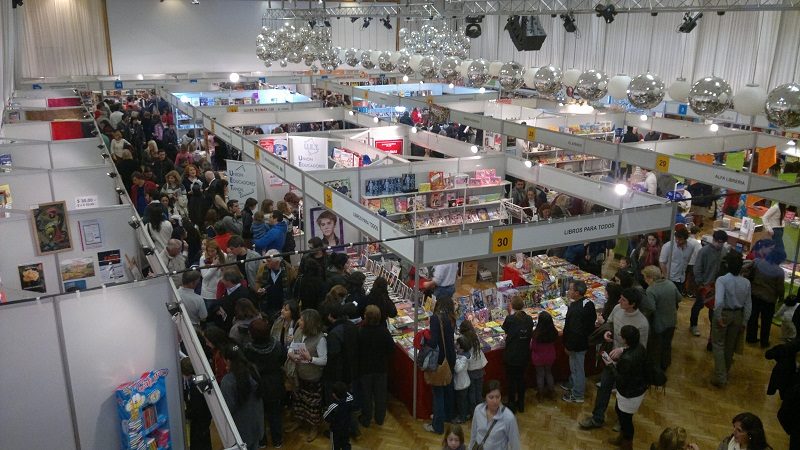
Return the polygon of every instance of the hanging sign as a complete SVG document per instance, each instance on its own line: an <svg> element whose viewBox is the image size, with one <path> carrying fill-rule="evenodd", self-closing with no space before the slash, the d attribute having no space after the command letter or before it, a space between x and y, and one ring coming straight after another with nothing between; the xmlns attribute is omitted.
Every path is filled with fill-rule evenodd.
<svg viewBox="0 0 800 450"><path fill-rule="evenodd" d="M491 237L491 249L492 253L501 253L511 251L513 247L513 228L504 229L493 231Z"/></svg>
<svg viewBox="0 0 800 450"><path fill-rule="evenodd" d="M122 89L123 87L123 82L118 80L119 81L115 81L114 84L115 89Z"/></svg>
<svg viewBox="0 0 800 450"><path fill-rule="evenodd" d="M392 154L401 155L403 151L403 139L393 139L389 140L375 140L375 147L379 150Z"/></svg>
<svg viewBox="0 0 800 450"><path fill-rule="evenodd" d="M324 190L324 204L326 208L331 209L333 208L333 191L331 188L325 187Z"/></svg>
<svg viewBox="0 0 800 450"><path fill-rule="evenodd" d="M670 160L669 156L665 155L658 155L656 159L656 165L655 167L656 171L664 173L669 172L670 164Z"/></svg>
<svg viewBox="0 0 800 450"><path fill-rule="evenodd" d="M256 197L256 186L258 174L256 163L243 162L234 160L226 160L227 168L227 173L229 185L229 200L237 200L241 203L251 197Z"/></svg>
<svg viewBox="0 0 800 450"><path fill-rule="evenodd" d="M304 170L319 170L328 168L328 152L327 150L328 142L326 138L307 137L294 137L290 137L292 146L291 157L292 164L298 168Z"/></svg>
<svg viewBox="0 0 800 450"><path fill-rule="evenodd" d="M536 128L534 127L528 127L527 130L527 140L530 141L536 141Z"/></svg>

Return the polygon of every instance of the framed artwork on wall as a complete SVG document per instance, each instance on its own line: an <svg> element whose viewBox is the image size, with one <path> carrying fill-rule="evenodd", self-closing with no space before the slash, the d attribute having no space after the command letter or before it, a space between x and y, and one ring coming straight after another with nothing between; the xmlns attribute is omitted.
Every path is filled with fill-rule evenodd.
<svg viewBox="0 0 800 450"><path fill-rule="evenodd" d="M34 231L34 238L37 254L42 255L71 250L72 244L67 215L66 201L56 202L39 204L32 212L32 223Z"/></svg>

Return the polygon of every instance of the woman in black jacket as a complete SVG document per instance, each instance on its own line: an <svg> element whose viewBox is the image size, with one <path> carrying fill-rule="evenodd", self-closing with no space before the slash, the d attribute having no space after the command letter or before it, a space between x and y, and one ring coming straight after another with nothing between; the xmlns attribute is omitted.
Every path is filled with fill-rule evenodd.
<svg viewBox="0 0 800 450"><path fill-rule="evenodd" d="M269 425L272 444L276 448L282 446L282 400L284 395L283 388L283 367L287 357L287 352L284 346L270 335L270 324L265 320L260 318L252 321L249 326L250 335L252 342L244 345L244 353L247 358L257 369L260 377L259 387L264 406L264 413L266 420ZM259 442L266 446L266 433Z"/></svg>
<svg viewBox="0 0 800 450"><path fill-rule="evenodd" d="M633 415L638 411L648 387L646 367L647 363L646 350L640 343L639 329L631 325L625 325L619 332L625 344L621 352L613 351L610 357L604 354L604 359L608 362L613 362L611 367L614 372L617 392L617 400L615 408L620 426L620 435L608 441L613 445L617 445L624 450L633 449L633 438L634 434Z"/></svg>
<svg viewBox="0 0 800 450"><path fill-rule="evenodd" d="M301 277L297 279L296 295L296 299L301 305L301 310L312 309L318 309L320 305L324 300L326 295L323 271L320 265L313 260L306 261L305 271Z"/></svg>
<svg viewBox="0 0 800 450"><path fill-rule="evenodd" d="M446 359L452 372L454 368L456 358L454 337L455 317L454 303L450 296L437 300L433 314L430 319L430 335L433 347L440 349L437 364L441 365ZM440 434L444 433L444 423L449 421L454 416L455 398L455 393L452 381L448 386L433 386L433 418L432 423L423 426L428 431Z"/></svg>
<svg viewBox="0 0 800 450"><path fill-rule="evenodd" d="M524 413L525 399L525 372L530 361L530 341L533 330L533 319L523 311L524 303L521 297L515 296L510 303L514 313L506 318L502 326L506 334L504 360L508 385L508 406L514 413Z"/></svg>
<svg viewBox="0 0 800 450"><path fill-rule="evenodd" d="M367 305L374 305L378 307L381 313L381 320L384 326L386 326L386 319L397 317L397 310L389 295L388 288L388 281L383 277L377 277L374 282L369 294L367 295L363 304L359 303L359 311L362 318L363 318Z"/></svg>
<svg viewBox="0 0 800 450"><path fill-rule="evenodd" d="M394 350L394 343L390 334L385 325L385 321L381 321L381 313L378 307L370 304L366 309L364 316L364 326L358 330L358 366L363 396L362 412L359 421L363 427L368 427L373 418L378 425L383 425L386 413L387 401L387 375L389 358Z"/></svg>

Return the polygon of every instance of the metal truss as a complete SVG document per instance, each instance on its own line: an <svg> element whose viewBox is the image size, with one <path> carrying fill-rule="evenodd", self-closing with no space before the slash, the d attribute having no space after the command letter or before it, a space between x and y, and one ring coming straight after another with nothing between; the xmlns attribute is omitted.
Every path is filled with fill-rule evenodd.
<svg viewBox="0 0 800 450"><path fill-rule="evenodd" d="M430 2L422 2L418 0L410 0L396 4L382 5L363 3L332 7L326 7L324 3L316 7L305 7L310 3L286 1L280 2L281 8L269 8L262 19L266 20L289 19L309 19L323 17L379 17L394 16L415 19L448 18L481 15L524 15L573 13L578 14L595 14L594 8L599 1L606 3L613 4L619 13L647 13L670 12L705 11L777 11L800 10L800 0L442 0Z"/></svg>

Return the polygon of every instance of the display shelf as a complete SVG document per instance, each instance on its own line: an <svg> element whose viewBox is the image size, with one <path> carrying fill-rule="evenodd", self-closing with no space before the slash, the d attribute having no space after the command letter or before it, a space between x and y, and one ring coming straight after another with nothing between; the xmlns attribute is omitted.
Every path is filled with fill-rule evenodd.
<svg viewBox="0 0 800 450"><path fill-rule="evenodd" d="M437 208L428 208L420 210L409 210L405 212L400 212L391 214L387 214L386 217L409 215L424 213L424 214L451 210L458 210L472 208L478 208L501 204L501 200L500 200L481 203L467 204L458 206Z"/></svg>
<svg viewBox="0 0 800 450"><path fill-rule="evenodd" d="M508 216L501 217L492 219L475 221L467 221L460 223L450 223L442 225L438 225L421 227L407 227L406 229L410 231L422 231L426 230L443 228L458 227L469 225L474 225L478 224L496 222L508 219Z"/></svg>
<svg viewBox="0 0 800 450"><path fill-rule="evenodd" d="M426 191L413 191L401 193L376 196L369 196L363 195L361 196L363 200L372 200L386 198L392 198L413 195L427 194L443 192L451 192L465 190L473 190L485 188L489 188L509 186L512 183L505 181L498 184L458 187Z"/></svg>

